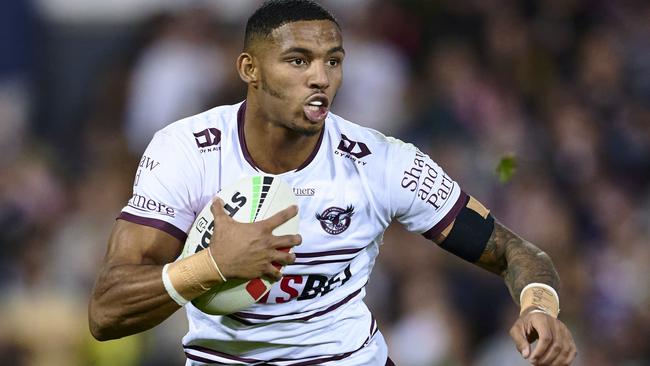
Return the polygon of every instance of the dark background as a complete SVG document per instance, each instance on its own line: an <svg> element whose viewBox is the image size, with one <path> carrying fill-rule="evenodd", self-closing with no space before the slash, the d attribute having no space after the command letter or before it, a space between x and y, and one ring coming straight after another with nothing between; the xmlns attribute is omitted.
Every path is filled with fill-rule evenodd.
<svg viewBox="0 0 650 366"><path fill-rule="evenodd" d="M490 207L497 218L551 255L561 276L561 317L573 332L579 348L578 366L650 365L650 293L648 264L650 253L650 1L565 0L530 1L498 0L393 1L389 0L343 1L322 1L342 22L346 52L344 84L333 110L344 117L415 144L437 161L463 188ZM154 132L170 122L220 104L233 104L244 99L245 87L236 74L234 60L241 49L245 20L259 1L182 1L156 1L4 0L0 14L0 365L151 365L184 364L180 340L187 327L182 311L152 331L105 344L94 341L87 330L86 303L115 218L130 196L133 177L140 156ZM368 288L368 301L390 346L390 355L400 366L525 365L506 333L518 314L501 279L452 257L417 235L390 228ZM508 182L501 183L495 169L503 156L515 156L517 170Z"/></svg>

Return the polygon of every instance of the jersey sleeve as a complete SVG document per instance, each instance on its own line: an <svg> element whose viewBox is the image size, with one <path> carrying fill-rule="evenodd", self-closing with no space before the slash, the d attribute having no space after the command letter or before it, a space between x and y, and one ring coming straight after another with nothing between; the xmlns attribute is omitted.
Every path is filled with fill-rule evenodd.
<svg viewBox="0 0 650 366"><path fill-rule="evenodd" d="M138 165L133 186L133 194L117 218L131 222L152 227L163 231L184 242L187 236L187 232L191 226L195 218L196 207L194 207L195 199L200 191L195 182L199 181L196 165L192 160L187 150L179 140L164 130L157 132L143 155Z"/></svg>
<svg viewBox="0 0 650 366"><path fill-rule="evenodd" d="M461 210L467 203L469 198L461 189L458 184L444 172L442 168L429 157L414 146L397 140L392 147L387 170L390 194L390 203L392 215L410 231L421 234L429 239L433 239L452 223Z"/></svg>

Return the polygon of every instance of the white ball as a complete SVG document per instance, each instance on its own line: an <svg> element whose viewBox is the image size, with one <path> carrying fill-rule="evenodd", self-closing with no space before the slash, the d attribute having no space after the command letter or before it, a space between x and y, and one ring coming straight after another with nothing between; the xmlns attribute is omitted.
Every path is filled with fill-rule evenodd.
<svg viewBox="0 0 650 366"><path fill-rule="evenodd" d="M244 178L233 184L224 188L217 194L225 203L224 209L236 221L249 223L263 220L292 205L297 205L297 199L290 186L279 177L263 175ZM214 315L230 314L245 309L259 300L269 291L274 282L264 277L251 280L228 279L224 284L214 287L209 291L193 300L192 304L203 312ZM214 221L209 202L197 217L191 228L182 253L177 260L194 254L208 247L213 231L220 228L214 228ZM280 235L299 234L299 218L296 216L273 230L274 235Z"/></svg>

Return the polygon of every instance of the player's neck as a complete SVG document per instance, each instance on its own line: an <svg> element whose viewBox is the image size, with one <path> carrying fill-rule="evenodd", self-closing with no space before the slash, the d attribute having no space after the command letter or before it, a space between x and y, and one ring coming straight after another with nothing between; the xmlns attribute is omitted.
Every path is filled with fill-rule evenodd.
<svg viewBox="0 0 650 366"><path fill-rule="evenodd" d="M255 116L254 111L247 111L244 123L244 137L246 141L246 146L251 157L257 167L266 173L279 174L297 169L303 165L310 157L316 148L320 137L320 133L309 136L297 133L286 128L278 125L263 121Z"/></svg>

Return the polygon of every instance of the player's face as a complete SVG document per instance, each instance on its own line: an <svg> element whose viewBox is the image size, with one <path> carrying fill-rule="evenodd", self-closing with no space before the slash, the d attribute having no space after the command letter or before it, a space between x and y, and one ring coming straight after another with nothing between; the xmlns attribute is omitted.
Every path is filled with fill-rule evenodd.
<svg viewBox="0 0 650 366"><path fill-rule="evenodd" d="M274 30L270 44L266 45L260 55L260 86L257 97L262 110L267 114L266 118L291 130L306 135L314 135L321 130L335 95L342 82L342 63L344 56L341 33L336 24L326 19L316 21L301 21L288 23Z"/></svg>

